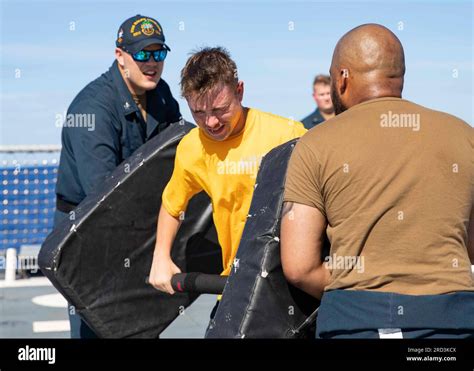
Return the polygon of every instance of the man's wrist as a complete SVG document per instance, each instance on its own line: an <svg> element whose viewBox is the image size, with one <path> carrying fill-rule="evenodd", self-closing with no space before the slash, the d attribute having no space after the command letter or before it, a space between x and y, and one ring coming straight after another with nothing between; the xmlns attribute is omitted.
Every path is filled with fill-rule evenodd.
<svg viewBox="0 0 474 371"><path fill-rule="evenodd" d="M171 256L169 251L162 249L158 248L156 249L155 250L153 256L154 259L161 260L171 260Z"/></svg>

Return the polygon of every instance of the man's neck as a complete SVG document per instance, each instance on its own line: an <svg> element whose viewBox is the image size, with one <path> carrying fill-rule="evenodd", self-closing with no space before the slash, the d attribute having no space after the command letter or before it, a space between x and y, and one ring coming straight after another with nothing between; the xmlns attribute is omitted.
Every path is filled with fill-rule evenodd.
<svg viewBox="0 0 474 371"><path fill-rule="evenodd" d="M326 120L330 120L329 119L334 117L335 116L335 112L334 111L328 112L324 112L321 110L320 109L320 113L322 117Z"/></svg>
<svg viewBox="0 0 474 371"><path fill-rule="evenodd" d="M137 96L141 96L145 94L147 92L143 89L141 89L133 85L130 80L126 75L124 68L119 65L118 64L118 68L123 79L127 87L131 94Z"/></svg>
<svg viewBox="0 0 474 371"><path fill-rule="evenodd" d="M246 107L242 107L242 112L240 116L239 120L235 128L234 133L233 133L227 138L229 139L237 136L241 134L245 127L246 122L248 113L248 108Z"/></svg>

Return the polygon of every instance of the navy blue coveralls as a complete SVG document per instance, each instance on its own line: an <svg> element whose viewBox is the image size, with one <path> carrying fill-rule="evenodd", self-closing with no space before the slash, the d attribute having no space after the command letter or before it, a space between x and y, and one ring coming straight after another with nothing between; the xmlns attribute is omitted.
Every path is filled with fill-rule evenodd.
<svg viewBox="0 0 474 371"><path fill-rule="evenodd" d="M179 121L181 117L178 103L173 97L167 83L162 78L155 89L147 92L147 120L145 121L122 77L116 61L109 70L84 88L75 98L71 104L67 113L80 119L80 115L89 114L94 115L94 125L79 127L64 127L62 131L62 145L56 190L57 197L61 200L74 205L78 204L113 170L143 144L163 130L171 123Z"/></svg>
<svg viewBox="0 0 474 371"><path fill-rule="evenodd" d="M102 180L144 143L161 132L169 125L182 119L177 101L173 97L168 85L162 78L155 89L146 92L146 123L118 68L116 60L109 70L90 83L75 97L68 110L62 133L62 147L56 187L56 211L54 221L55 226L73 210ZM71 315L71 337L94 337L93 333L77 315Z"/></svg>
<svg viewBox="0 0 474 371"><path fill-rule="evenodd" d="M315 111L303 119L301 121L306 129L310 129L315 126L325 121L324 117L323 117L320 112L318 107Z"/></svg>

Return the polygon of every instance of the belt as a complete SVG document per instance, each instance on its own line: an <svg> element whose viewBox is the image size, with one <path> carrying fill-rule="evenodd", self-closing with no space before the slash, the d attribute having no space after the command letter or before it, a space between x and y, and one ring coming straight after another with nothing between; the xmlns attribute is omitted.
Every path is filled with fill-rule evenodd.
<svg viewBox="0 0 474 371"><path fill-rule="evenodd" d="M59 198L60 197L56 197L56 206L57 210L62 211L60 212L68 213L72 211L76 208L78 204L72 203Z"/></svg>

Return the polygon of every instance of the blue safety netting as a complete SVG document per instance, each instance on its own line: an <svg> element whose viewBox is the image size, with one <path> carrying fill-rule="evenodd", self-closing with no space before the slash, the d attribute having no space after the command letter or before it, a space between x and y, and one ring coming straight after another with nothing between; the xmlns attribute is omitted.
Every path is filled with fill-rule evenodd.
<svg viewBox="0 0 474 371"><path fill-rule="evenodd" d="M58 167L57 160L42 161L38 164L5 164L0 167L0 193L1 201L0 224L0 249L14 248L18 249L23 245L33 245L42 243L53 227L53 219L55 208L55 189Z"/></svg>

